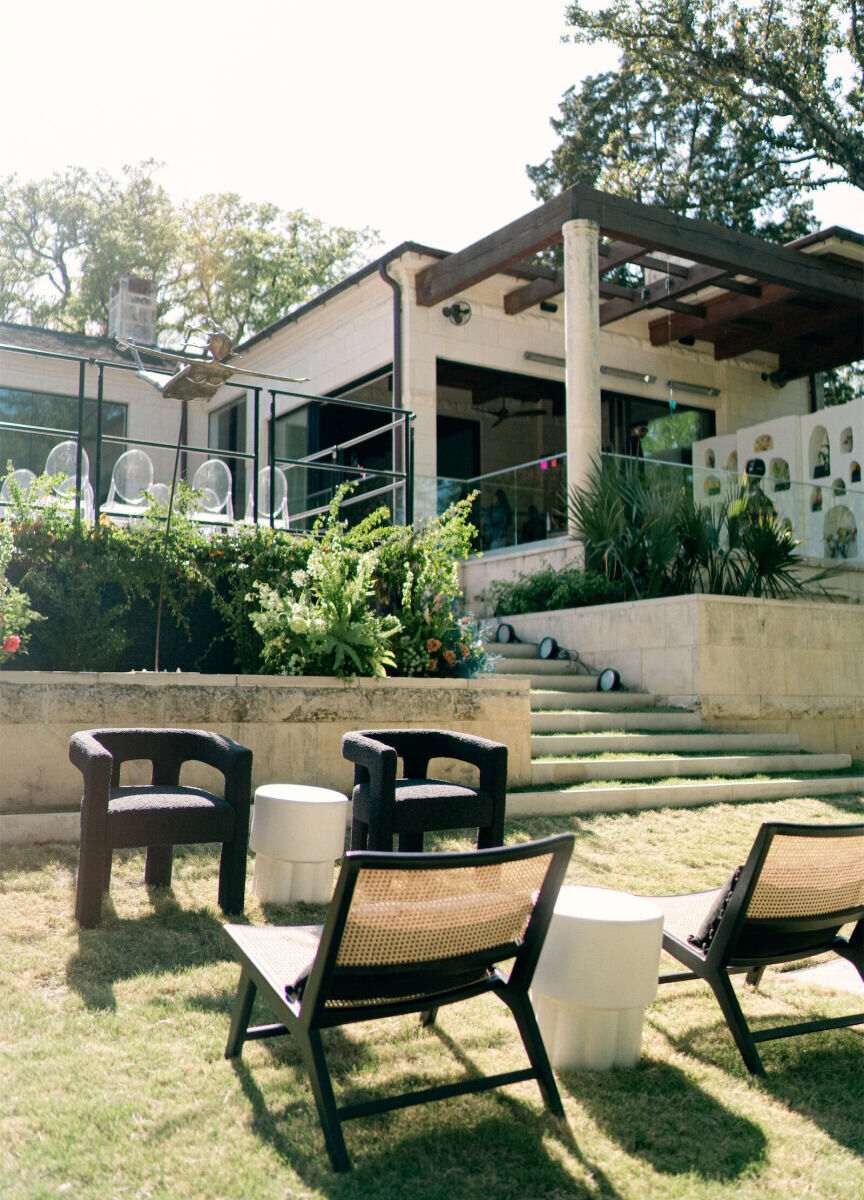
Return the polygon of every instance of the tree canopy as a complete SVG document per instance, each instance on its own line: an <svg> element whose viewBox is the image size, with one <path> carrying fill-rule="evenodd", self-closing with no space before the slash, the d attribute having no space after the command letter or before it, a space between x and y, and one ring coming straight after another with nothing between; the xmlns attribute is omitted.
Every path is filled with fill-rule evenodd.
<svg viewBox="0 0 864 1200"><path fill-rule="evenodd" d="M158 164L150 161L124 168L122 179L74 166L40 181L20 182L15 175L0 178L0 320L76 332L107 334L110 284L119 274L136 274L157 282L157 332L184 331L189 325L220 325L235 341L268 324L358 266L378 240L373 231L328 226L302 210L288 212L272 204L247 202L235 193L209 195L177 205L155 178Z"/></svg>
<svg viewBox="0 0 864 1200"><path fill-rule="evenodd" d="M602 9L575 2L565 10L573 42L611 42L622 50L618 70L590 77L564 94L560 117L551 123L563 140L545 163L527 169L542 200L570 183L583 182L690 215L718 221L783 242L807 230L812 221L807 192L838 180L864 188L864 51L860 0L631 0L614 0Z"/></svg>

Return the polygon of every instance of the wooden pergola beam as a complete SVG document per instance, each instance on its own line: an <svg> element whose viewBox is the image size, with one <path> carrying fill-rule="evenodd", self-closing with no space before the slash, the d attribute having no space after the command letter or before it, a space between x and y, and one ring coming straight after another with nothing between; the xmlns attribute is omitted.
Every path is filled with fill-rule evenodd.
<svg viewBox="0 0 864 1200"><path fill-rule="evenodd" d="M568 190L531 212L458 252L450 255L419 272L416 278L416 299L419 306L429 307L442 302L462 290L510 267L563 240L562 225L572 217L572 200Z"/></svg>
<svg viewBox="0 0 864 1200"><path fill-rule="evenodd" d="M459 252L450 255L419 272L416 281L417 303L425 308L441 302L460 291L562 241L562 224L571 219L595 220L602 235L633 246L673 254L700 264L688 272L687 282L677 278L672 281L694 291L693 282L705 286L739 274L755 282L773 283L829 299L859 303L864 295L864 282L860 268L807 254L793 247L777 246L709 222L683 217L576 184L531 212ZM650 305L642 300L637 307L627 308L622 303L600 317L604 324ZM662 284L657 294L669 291Z"/></svg>
<svg viewBox="0 0 864 1200"><path fill-rule="evenodd" d="M743 275L754 280L780 284L832 299L860 301L864 295L864 278L860 269L838 262L827 263L798 249L770 244L754 236L738 232L710 222L680 216L659 208L643 205L578 185L570 187L572 218L595 220L604 235L640 243L648 249L665 251L732 275Z"/></svg>
<svg viewBox="0 0 864 1200"><path fill-rule="evenodd" d="M660 345L689 336L703 337L711 329L727 325L742 317L753 316L772 305L792 300L799 294L790 288L772 285L762 288L759 297L732 295L724 296L705 302L705 314L702 318L681 316L675 317L671 322L666 318L659 318L649 323L649 334L652 345Z"/></svg>
<svg viewBox="0 0 864 1200"><path fill-rule="evenodd" d="M777 353L782 344L825 331L837 331L839 314L834 307L820 312L788 311L772 323L768 332L731 329L715 341L714 356L716 360L728 359L760 348ZM855 315L850 312L843 324L843 328L854 328Z"/></svg>

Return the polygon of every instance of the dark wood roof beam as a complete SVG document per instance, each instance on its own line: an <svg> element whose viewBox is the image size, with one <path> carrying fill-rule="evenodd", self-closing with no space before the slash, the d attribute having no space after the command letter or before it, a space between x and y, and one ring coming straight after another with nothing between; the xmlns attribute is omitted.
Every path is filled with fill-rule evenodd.
<svg viewBox="0 0 864 1200"><path fill-rule="evenodd" d="M826 370L860 360L864 357L864 327L846 333L834 341L833 345L825 347L820 350L806 349L799 344L780 351L778 369L789 381L814 372Z"/></svg>
<svg viewBox="0 0 864 1200"><path fill-rule="evenodd" d="M605 235L627 241L640 242L648 249L665 251L719 270L724 275L740 275L761 281L788 286L836 300L859 300L864 292L864 274L859 267L834 262L827 271L825 261L795 248L773 245L751 235L738 232L710 222L684 217L575 184L570 190L573 218L595 220Z"/></svg>
<svg viewBox="0 0 864 1200"><path fill-rule="evenodd" d="M643 245L627 242L614 242L599 246L598 262L600 275L641 258L646 254L646 249Z"/></svg>
<svg viewBox="0 0 864 1200"><path fill-rule="evenodd" d="M554 295L560 294L564 288L563 271L557 271L552 279L538 279L506 294L504 298L504 311L509 315L515 315L545 300Z"/></svg>
<svg viewBox="0 0 864 1200"><path fill-rule="evenodd" d="M705 319L676 318L670 325L667 319L657 318L649 323L649 332L652 345L662 345L682 337L704 337L707 330L712 327L723 326L749 316L757 316L761 310L773 305L786 303L795 298L796 294L792 289L770 285L762 288L759 298L728 293L707 302Z"/></svg>
<svg viewBox="0 0 864 1200"><path fill-rule="evenodd" d="M724 275L724 271L711 267L700 266L689 269L686 278L674 278L668 276L642 289L638 294L638 298L628 301L624 299L613 300L601 307L599 321L602 326L644 310L656 307L671 307L670 302L682 296L702 289Z"/></svg>
<svg viewBox="0 0 864 1200"><path fill-rule="evenodd" d="M562 225L572 217L572 200L570 192L566 191L532 211L462 250L426 267L416 276L416 298L419 306L428 307L440 303L459 292L562 241Z"/></svg>

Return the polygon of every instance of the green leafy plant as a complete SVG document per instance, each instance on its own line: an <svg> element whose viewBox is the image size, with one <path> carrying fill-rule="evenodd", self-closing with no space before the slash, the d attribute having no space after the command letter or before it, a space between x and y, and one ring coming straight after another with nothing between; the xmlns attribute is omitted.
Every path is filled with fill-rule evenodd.
<svg viewBox="0 0 864 1200"><path fill-rule="evenodd" d="M649 478L645 464L619 464L606 458L594 466L586 488L574 489L569 498L569 512L578 539L585 547L586 567L626 586L627 598L637 599L695 592L791 599L805 594L805 585L797 574L800 541L778 519L769 498L743 480L720 502L710 506L696 505L689 488L658 473L658 479ZM828 577L829 571L810 578L810 584Z"/></svg>
<svg viewBox="0 0 864 1200"><path fill-rule="evenodd" d="M297 593L285 593L261 581L253 585L262 606L251 614L251 622L263 640L263 664L274 673L294 675L382 676L396 664L390 642L402 627L394 615L377 615L374 606L374 576L378 554L374 548L361 553L345 545L345 524L337 518L341 493L332 501L323 534L310 551L305 570L295 571L290 580Z"/></svg>
<svg viewBox="0 0 864 1200"><path fill-rule="evenodd" d="M577 567L557 568L547 565L533 573L520 573L516 580L496 580L490 585L486 597L491 604L495 616L516 615L609 603L627 599L627 587L623 581L610 580L605 574L593 571L583 571Z"/></svg>

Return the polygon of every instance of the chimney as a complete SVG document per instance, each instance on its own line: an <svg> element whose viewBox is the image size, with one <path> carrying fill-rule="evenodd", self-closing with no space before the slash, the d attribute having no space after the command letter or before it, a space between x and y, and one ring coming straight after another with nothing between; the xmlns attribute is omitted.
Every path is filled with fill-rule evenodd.
<svg viewBox="0 0 864 1200"><path fill-rule="evenodd" d="M142 344L154 346L156 342L156 284L152 281L125 274L115 280L110 289L108 337L128 338Z"/></svg>

